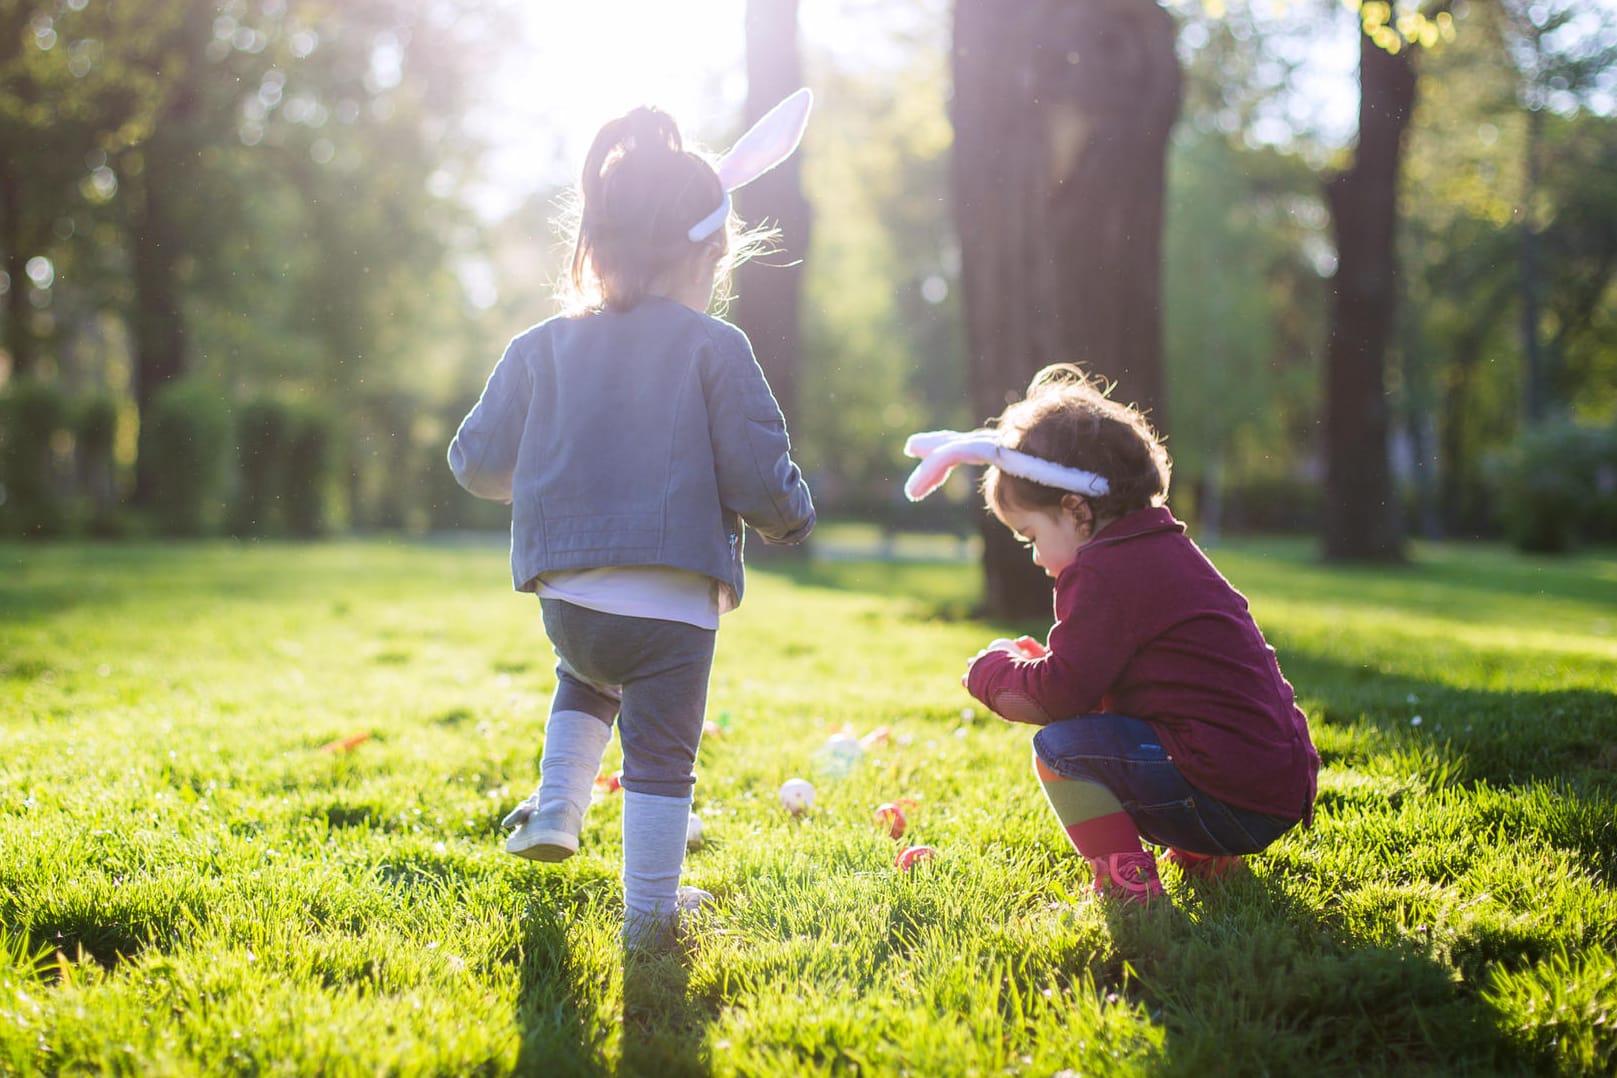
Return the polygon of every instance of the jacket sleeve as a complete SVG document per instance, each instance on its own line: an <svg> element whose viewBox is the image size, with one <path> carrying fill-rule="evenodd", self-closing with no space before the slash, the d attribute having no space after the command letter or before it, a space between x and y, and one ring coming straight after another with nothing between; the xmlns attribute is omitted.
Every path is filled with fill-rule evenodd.
<svg viewBox="0 0 1617 1078"><path fill-rule="evenodd" d="M728 326L730 332L712 336L704 377L712 445L721 503L725 509L737 513L769 543L796 544L806 539L817 521L811 495L798 466L792 461L785 420L743 333Z"/></svg>
<svg viewBox="0 0 1617 1078"><path fill-rule="evenodd" d="M472 494L485 499L508 502L512 499L512 479L525 423L530 392L530 375L513 340L491 374L478 401L462 422L448 449L448 463L458 483Z"/></svg>
<svg viewBox="0 0 1617 1078"><path fill-rule="evenodd" d="M967 690L991 710L1009 720L1040 725L1096 711L1133 656L1133 631L1121 602L1107 580L1079 565L1062 573L1056 584L1056 620L1049 635L1047 655L1036 659L1021 659L1004 652L990 652L973 663L967 675Z"/></svg>

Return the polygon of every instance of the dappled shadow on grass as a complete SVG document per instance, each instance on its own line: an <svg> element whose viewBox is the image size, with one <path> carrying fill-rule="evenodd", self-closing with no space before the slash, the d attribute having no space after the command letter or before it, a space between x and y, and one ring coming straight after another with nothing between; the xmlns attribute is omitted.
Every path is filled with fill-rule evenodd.
<svg viewBox="0 0 1617 1078"><path fill-rule="evenodd" d="M1617 693L1586 688L1557 688L1553 690L1495 690L1491 688L1461 688L1295 651L1287 656L1286 673L1302 699L1319 704L1319 720L1328 726L1352 726L1364 721L1376 730L1385 747L1437 753L1456 782L1518 785L1530 782L1559 782L1609 799L1617 795Z"/></svg>
<svg viewBox="0 0 1617 1078"><path fill-rule="evenodd" d="M65 888L54 894L37 896L21 910L9 903L0 903L0 920L20 927L32 949L59 957L56 963L91 960L108 972L152 949L162 953L172 949L185 931L200 924L208 900L202 893L189 888L177 888L153 877L131 882L119 880L103 886Z"/></svg>
<svg viewBox="0 0 1617 1078"><path fill-rule="evenodd" d="M1143 1003L1164 1032L1164 1057L1172 1073L1430 1073L1538 1069L1541 1062L1522 1059L1501 1033L1492 1008L1439 961L1413 944L1368 944L1329 924L1272 880L1246 876L1219 883L1194 882L1184 908L1108 909L1108 924L1126 972L1117 987Z"/></svg>

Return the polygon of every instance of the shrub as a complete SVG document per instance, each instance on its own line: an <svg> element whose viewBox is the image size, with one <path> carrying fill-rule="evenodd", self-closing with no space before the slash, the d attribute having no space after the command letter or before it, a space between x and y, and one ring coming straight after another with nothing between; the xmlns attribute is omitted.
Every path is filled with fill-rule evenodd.
<svg viewBox="0 0 1617 1078"><path fill-rule="evenodd" d="M232 512L231 529L236 535L257 536L279 534L285 527L282 497L287 485L286 480L292 435L298 417L285 401L266 396L249 401L239 409L236 420L238 480L235 505Z"/></svg>
<svg viewBox="0 0 1617 1078"><path fill-rule="evenodd" d="M1223 490L1222 529L1231 533L1316 533L1320 530L1323 496L1322 485L1318 482L1287 476L1252 477L1229 485ZM1205 511L1206 503L1198 499L1198 508Z"/></svg>
<svg viewBox="0 0 1617 1078"><path fill-rule="evenodd" d="M316 408L304 408L295 417L287 447L286 465L282 478L282 502L288 529L292 535L308 538L325 534L329 527L328 505L334 469L333 422L329 414Z"/></svg>
<svg viewBox="0 0 1617 1078"><path fill-rule="evenodd" d="M1499 512L1505 533L1520 551L1562 554L1581 540L1609 540L1617 538L1617 428L1597 428L1565 420L1542 424L1523 433L1514 446L1490 461L1489 475L1498 495Z"/></svg>
<svg viewBox="0 0 1617 1078"><path fill-rule="evenodd" d="M233 432L231 410L220 388L197 378L184 378L165 387L156 396L143 419L142 453L152 476L152 504L158 529L170 535L202 535L216 528L222 516L230 476L228 466Z"/></svg>
<svg viewBox="0 0 1617 1078"><path fill-rule="evenodd" d="M64 499L55 475L55 442L58 434L69 428L69 412L65 399L55 387L30 379L15 379L0 396L0 496L0 518L7 533L28 536L58 535L65 527Z"/></svg>
<svg viewBox="0 0 1617 1078"><path fill-rule="evenodd" d="M118 510L116 447L120 408L117 399L107 395L97 395L80 400L74 412L73 425L79 486L89 503L89 513L84 525L90 534L102 537L117 537L126 533L125 523Z"/></svg>

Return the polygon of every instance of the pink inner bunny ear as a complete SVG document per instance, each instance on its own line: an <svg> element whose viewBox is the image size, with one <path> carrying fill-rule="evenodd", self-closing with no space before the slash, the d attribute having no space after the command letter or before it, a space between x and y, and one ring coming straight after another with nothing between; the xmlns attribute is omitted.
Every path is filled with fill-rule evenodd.
<svg viewBox="0 0 1617 1078"><path fill-rule="evenodd" d="M744 186L790 157L800 143L808 120L813 98L812 92L804 86L773 107L743 134L719 162L716 171L725 189L731 191Z"/></svg>

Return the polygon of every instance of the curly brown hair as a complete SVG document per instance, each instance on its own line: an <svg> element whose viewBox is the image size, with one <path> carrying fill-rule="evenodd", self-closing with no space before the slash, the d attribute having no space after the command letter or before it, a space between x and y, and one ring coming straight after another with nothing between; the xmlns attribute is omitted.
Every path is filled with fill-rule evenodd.
<svg viewBox="0 0 1617 1078"><path fill-rule="evenodd" d="M1086 497L1097 519L1112 519L1165 501L1171 476L1171 461L1161 438L1137 408L1110 399L1113 387L1072 364L1055 364L1040 370L1033 378L1023 399L1010 405L994 423L1003 446L1046 460L1103 476L1110 486L1107 495ZM982 488L988 508L1001 518L1008 509L1057 509L1068 492L990 468L983 477Z"/></svg>

